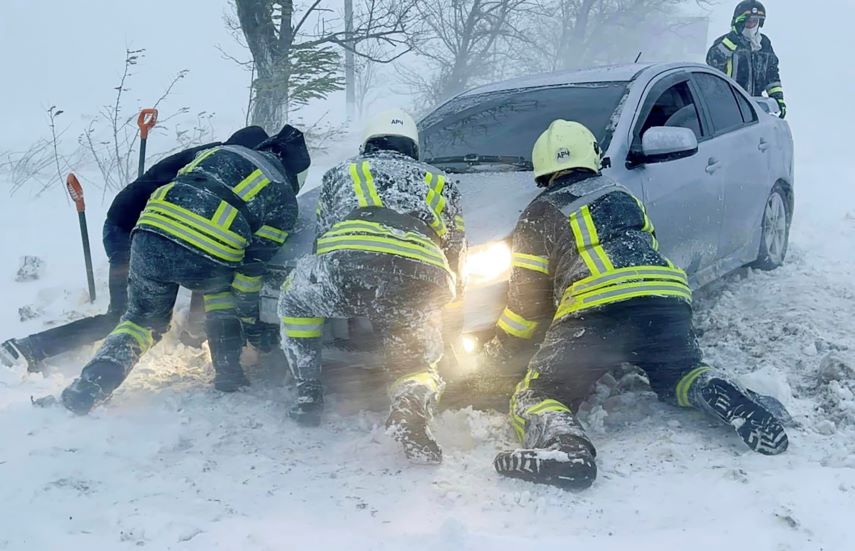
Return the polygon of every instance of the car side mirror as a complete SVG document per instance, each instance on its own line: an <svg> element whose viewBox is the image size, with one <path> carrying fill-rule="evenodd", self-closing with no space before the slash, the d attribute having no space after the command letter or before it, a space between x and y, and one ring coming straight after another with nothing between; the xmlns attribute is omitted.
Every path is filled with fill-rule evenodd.
<svg viewBox="0 0 855 551"><path fill-rule="evenodd" d="M660 163L693 156L698 152L698 143L696 135L691 129L676 127L652 127L645 132L642 138L642 163Z"/></svg>

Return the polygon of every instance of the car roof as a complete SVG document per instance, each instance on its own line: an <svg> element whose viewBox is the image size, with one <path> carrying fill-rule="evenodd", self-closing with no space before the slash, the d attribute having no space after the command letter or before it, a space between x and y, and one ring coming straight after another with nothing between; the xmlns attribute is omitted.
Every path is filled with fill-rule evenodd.
<svg viewBox="0 0 855 551"><path fill-rule="evenodd" d="M460 94L452 99L457 99L487 93L527 88L606 82L630 82L646 71L655 74L668 70L678 68L686 68L703 65L692 63L635 63L631 64L615 65L567 71L560 71L522 77L489 84L474 88Z"/></svg>

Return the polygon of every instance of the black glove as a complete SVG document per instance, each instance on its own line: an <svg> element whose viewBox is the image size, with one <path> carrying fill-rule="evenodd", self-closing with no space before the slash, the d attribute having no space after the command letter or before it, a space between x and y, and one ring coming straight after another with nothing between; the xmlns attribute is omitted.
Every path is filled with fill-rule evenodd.
<svg viewBox="0 0 855 551"><path fill-rule="evenodd" d="M787 109L786 104L783 98L775 98L779 106L780 112L780 118L783 119L785 118L787 113Z"/></svg>
<svg viewBox="0 0 855 551"><path fill-rule="evenodd" d="M252 323L242 320L244 332L247 342L262 353L268 353L277 348L279 344L280 330L279 325L263 323L259 321Z"/></svg>

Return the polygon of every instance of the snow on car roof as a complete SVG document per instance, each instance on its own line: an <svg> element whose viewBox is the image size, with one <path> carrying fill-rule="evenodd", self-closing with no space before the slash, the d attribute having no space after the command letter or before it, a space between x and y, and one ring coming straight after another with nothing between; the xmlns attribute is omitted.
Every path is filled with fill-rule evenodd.
<svg viewBox="0 0 855 551"><path fill-rule="evenodd" d="M669 64L637 63L590 68L578 70L563 71L527 76L484 85L467 91L459 95L454 99L480 94L505 90L567 84L577 84L601 82L626 82L632 80L643 71L654 66L665 68L678 67L686 64Z"/></svg>

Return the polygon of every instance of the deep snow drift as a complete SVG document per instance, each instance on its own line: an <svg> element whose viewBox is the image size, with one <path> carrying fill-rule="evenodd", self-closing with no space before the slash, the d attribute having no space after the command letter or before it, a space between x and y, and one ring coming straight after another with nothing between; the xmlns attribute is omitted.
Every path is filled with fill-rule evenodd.
<svg viewBox="0 0 855 551"><path fill-rule="evenodd" d="M79 419L61 409L34 409L29 399L62 390L92 353L92 348L54 360L46 377L0 368L0 550L211 549L271 550L276 549L525 549L548 546L590 550L734 549L793 551L853 549L851 524L855 511L855 170L848 156L852 116L824 94L833 89L837 97L851 97L853 83L842 79L837 60L829 58L847 24L818 10L804 14L804 2L778 3L768 29L781 56L796 141L797 203L788 263L773 273L736 273L696 297L696 322L708 361L785 402L799 426L789 429L790 451L774 459L749 453L733 433L694 413L663 406L643 393L627 394L595 406L585 418L599 452L600 477L592 489L578 495L497 477L491 464L495 452L514 442L503 415L465 410L444 412L435 420L434 431L444 447L445 461L440 467L412 467L382 431L383 413L359 410L348 396L334 396L326 424L318 430L299 429L286 415L291 396L275 369L249 373L256 383L248 392L223 397L212 390L208 354L180 346L171 334L143 360L109 405ZM52 323L104 309L106 296L88 306L75 213L56 188L45 199L30 202L21 197L0 200L0 339L28 334ZM101 292L106 289L105 259L97 241L103 210L94 199L89 221ZM38 281L14 283L20 255L38 255L45 260L45 275ZM18 309L28 307L39 317L21 323ZM804 27L828 30L805 41ZM834 0L845 13L849 0Z"/></svg>
<svg viewBox="0 0 855 551"><path fill-rule="evenodd" d="M855 512L855 362L854 284L855 202L849 187L855 179L852 169L838 165L837 179L827 178L831 168L805 154L798 165L801 186L822 180L840 200L831 205L814 194L799 192L789 263L777 272L735 274L698 296L696 320L708 359L758 389L775 395L789 407L800 427L790 429L791 451L774 459L749 453L729 429L711 425L700 415L663 406L641 392L594 409L586 418L599 451L600 479L590 491L577 495L498 478L490 463L495 452L513 441L503 416L491 412L445 411L435 422L435 432L446 449L446 462L438 468L411 468L381 429L381 412L356 412L345 396L334 400L328 422L319 430L300 429L286 417L290 394L276 371L253 373L257 384L247 393L221 397L210 388L211 370L207 354L182 347L171 335L145 358L110 404L86 418L75 418L62 409L33 409L29 397L58 392L76 374L91 349L53 361L48 377L0 369L0 549L114 549L141 545L157 549L285 549L300 546L366 548L510 548L532 537L542 544L587 545L592 549L662 549L690 543L693 549L738 548L792 550L849 548L849 520ZM70 228L50 245L40 235L7 244L3 253L3 335L22 335L66 314L98 310L86 304L72 212L57 195L31 206ZM48 258L45 280L14 284L18 255L31 251ZM20 324L15 311L25 304L43 310L42 318ZM28 215L3 203L1 216L24 227Z"/></svg>

